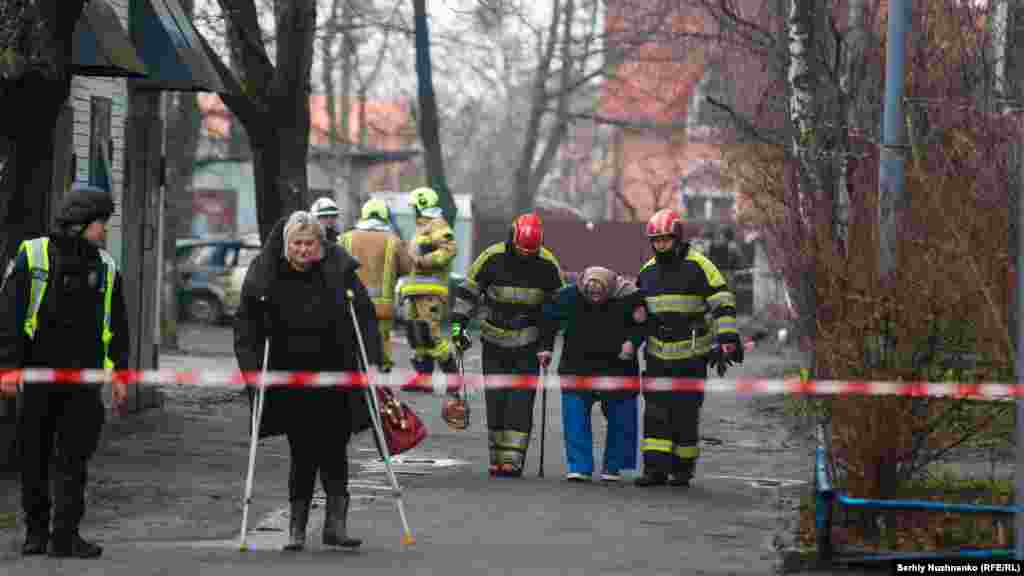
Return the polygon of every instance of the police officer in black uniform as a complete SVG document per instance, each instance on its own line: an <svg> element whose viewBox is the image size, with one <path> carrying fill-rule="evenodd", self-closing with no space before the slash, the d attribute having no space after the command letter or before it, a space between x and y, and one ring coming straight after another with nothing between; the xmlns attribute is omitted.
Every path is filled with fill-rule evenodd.
<svg viewBox="0 0 1024 576"><path fill-rule="evenodd" d="M128 364L129 338L123 296L122 280L112 257L102 249L106 236L106 224L115 210L110 193L91 186L77 185L67 194L52 234L23 242L5 275L0 300L0 369L32 368L99 369L123 368ZM106 413L101 396L101 384L23 383L23 403L18 418L18 430L22 499L27 531L23 555L48 554L55 557L95 558L101 555L102 547L84 540L77 531L84 512L84 493L87 476L87 463L97 448ZM113 383L115 406L123 401L126 391L124 383ZM52 481L56 494L51 498L51 460L56 474ZM12 374L5 375L6 388L10 391ZM54 509L51 533L51 503Z"/></svg>

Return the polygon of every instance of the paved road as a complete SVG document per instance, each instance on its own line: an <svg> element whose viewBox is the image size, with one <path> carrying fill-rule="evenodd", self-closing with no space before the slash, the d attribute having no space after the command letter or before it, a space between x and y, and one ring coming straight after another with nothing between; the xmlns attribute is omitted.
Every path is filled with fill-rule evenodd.
<svg viewBox="0 0 1024 576"><path fill-rule="evenodd" d="M372 455L370 437L364 433L349 449L353 464L351 533L366 540L358 553L325 550L319 545L320 509L313 511L311 551L289 556L277 551L284 540L288 448L280 438L263 442L259 453L250 552L240 552L236 541L246 460L247 408L236 392L189 389L169 390L165 410L112 423L92 468L94 478L84 532L106 543L105 558L91 562L16 557L20 532L0 530L0 573L23 574L277 574L392 573L433 574L770 574L777 559L772 542L786 524L792 503L810 475L810 460L804 448L789 444L781 424L751 409L750 399L728 395L709 395L704 407L704 451L694 487L687 491L669 488L641 489L628 485L576 485L561 480L564 473L559 393L548 393L545 478L537 478L539 433L528 455L527 478L489 480L482 397L473 398L474 420L469 431L448 430L439 417L439 399L427 395L403 394L431 428L432 435L398 467L416 543L408 548L401 544L402 529L392 502L375 490L386 484L382 468ZM790 360L773 353L754 352L736 376L769 375ZM232 368L230 358L166 357L163 367ZM231 342L224 332L196 331L207 351ZM595 409L595 437L602 438L603 422ZM397 351L401 364L408 352L402 344Z"/></svg>

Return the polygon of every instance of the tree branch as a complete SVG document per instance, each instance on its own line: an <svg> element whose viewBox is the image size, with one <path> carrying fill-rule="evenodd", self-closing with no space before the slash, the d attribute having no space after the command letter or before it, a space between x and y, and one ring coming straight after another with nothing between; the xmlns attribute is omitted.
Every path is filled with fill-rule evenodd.
<svg viewBox="0 0 1024 576"><path fill-rule="evenodd" d="M244 95L265 112L267 103L262 102L262 95L269 94L275 75L275 69L269 58L264 43L254 0L218 0L225 17L232 69L237 70Z"/></svg>
<svg viewBox="0 0 1024 576"><path fill-rule="evenodd" d="M754 139L755 141L775 146L783 146L783 142L772 138L771 136L767 135L750 120L743 117L730 106L710 96L705 98L705 101L712 106L726 113L737 128Z"/></svg>

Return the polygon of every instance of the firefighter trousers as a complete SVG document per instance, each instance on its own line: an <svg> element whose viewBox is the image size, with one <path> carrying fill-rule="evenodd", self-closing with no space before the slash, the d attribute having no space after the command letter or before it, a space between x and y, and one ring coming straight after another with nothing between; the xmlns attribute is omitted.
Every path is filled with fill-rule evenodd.
<svg viewBox="0 0 1024 576"><path fill-rule="evenodd" d="M97 449L105 417L105 410L98 388L43 383L26 385L23 389L23 402L18 421L18 450L20 458L22 502L28 534L46 535L50 533L51 505L53 508L53 535L58 539L76 535L84 512L88 462ZM50 478L51 462L55 473L55 478ZM55 494L51 495L51 480Z"/></svg>
<svg viewBox="0 0 1024 576"><path fill-rule="evenodd" d="M408 325L407 339L413 351L412 363L414 370L420 373L433 373L436 361L444 372L451 373L455 371L455 364L451 349L449 338L443 333L442 322L448 307L448 297L444 295L417 295L406 297L405 303Z"/></svg>
<svg viewBox="0 0 1024 576"><path fill-rule="evenodd" d="M531 434L536 390L485 388L490 460L491 466L506 465L511 466L513 473L522 474ZM540 366L537 358L538 346L534 345L518 348L505 348L486 342L482 342L482 370L484 375L538 375Z"/></svg>
<svg viewBox="0 0 1024 576"><path fill-rule="evenodd" d="M393 327L393 320L389 319L385 320L378 319L378 329L381 339L382 364L381 368L385 371L389 371L393 368L391 335Z"/></svg>
<svg viewBox="0 0 1024 576"><path fill-rule="evenodd" d="M683 479L692 479L699 454L699 428L700 412L704 399L703 392L644 391L644 432L641 444L645 475L671 475ZM705 379L707 374L706 360L702 358L670 362L664 362L648 357L645 378L671 377L682 378Z"/></svg>

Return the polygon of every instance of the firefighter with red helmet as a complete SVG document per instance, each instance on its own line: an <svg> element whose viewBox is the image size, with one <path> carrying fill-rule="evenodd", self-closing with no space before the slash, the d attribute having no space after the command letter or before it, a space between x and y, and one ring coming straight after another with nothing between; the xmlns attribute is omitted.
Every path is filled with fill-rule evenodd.
<svg viewBox="0 0 1024 576"><path fill-rule="evenodd" d="M645 378L707 379L708 366L743 362L743 351L736 323L736 301L722 274L712 262L683 239L681 216L673 210L664 208L653 215L646 225L646 232L655 254L640 270L637 285L644 299L644 307L637 310L637 315L646 317ZM699 454L699 416L704 397L703 392L645 391L644 435L641 446L645 473L635 481L638 486L670 485L689 487Z"/></svg>
<svg viewBox="0 0 1024 576"><path fill-rule="evenodd" d="M543 305L552 298L564 284L561 268L553 254L543 246L543 227L539 216L531 213L518 216L512 224L507 241L494 244L482 252L469 269L464 283L456 288L451 340L463 349L471 343L464 331L472 317L480 317L480 337L482 344L482 370L484 374L537 374L540 367L550 365L555 335L541 330ZM485 389L491 476L518 477L522 475L532 427L536 391L515 389Z"/></svg>

